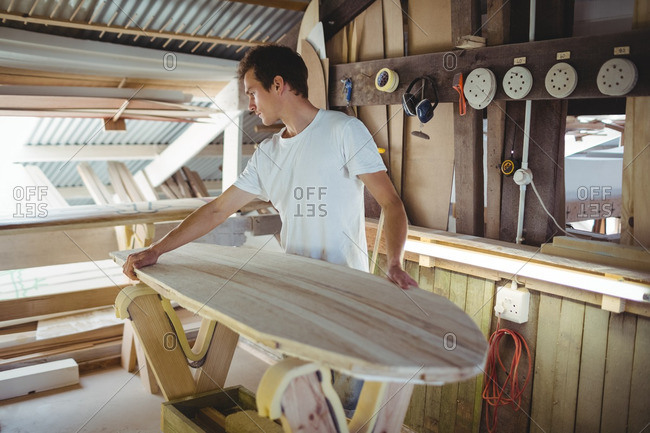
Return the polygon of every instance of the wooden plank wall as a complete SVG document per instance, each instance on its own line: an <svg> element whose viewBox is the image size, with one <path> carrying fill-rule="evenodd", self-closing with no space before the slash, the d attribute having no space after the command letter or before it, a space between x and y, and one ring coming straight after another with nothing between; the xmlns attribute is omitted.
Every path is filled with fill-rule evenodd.
<svg viewBox="0 0 650 433"><path fill-rule="evenodd" d="M450 203L454 164L454 106L450 103L440 103L436 109L433 119L423 125L415 117L406 117L404 121L404 134L405 158L402 162L403 182L401 186L402 198L411 224L423 227L447 230L449 208L446 204ZM453 45L451 38L451 0L409 0L407 14L408 56L434 52L444 52L452 49ZM422 131L431 137L428 141L410 134L414 131ZM451 83L437 83L439 89ZM425 96L430 97L428 92Z"/></svg>
<svg viewBox="0 0 650 433"><path fill-rule="evenodd" d="M478 432L481 421L481 395L484 377L480 376L468 381L440 386L415 386L410 406L405 422L408 426L418 432ZM469 314L488 338L491 324L495 281L439 268L423 266L411 261L406 261L405 268L422 288L445 297L449 299ZM386 257L380 253L377 274L382 275L381 269L386 269Z"/></svg>
<svg viewBox="0 0 650 433"><path fill-rule="evenodd" d="M639 433L650 423L647 399L650 391L650 318L627 313L611 313L591 304L531 290L529 322L520 325L507 322L500 324L523 335L531 351L534 372L517 411L510 406L501 407L498 412L498 432L620 432ZM483 376L469 381L441 386L416 386L405 422L415 432L487 432L481 395ZM497 328L493 312L495 290L499 284L494 280L428 265L436 264L422 259L421 263L406 260L405 268L422 288L450 299L470 315L487 337ZM513 348L502 342L501 355L508 360ZM386 257L380 253L377 274L383 275L381 269L386 269ZM522 384L528 365L522 360L519 377Z"/></svg>

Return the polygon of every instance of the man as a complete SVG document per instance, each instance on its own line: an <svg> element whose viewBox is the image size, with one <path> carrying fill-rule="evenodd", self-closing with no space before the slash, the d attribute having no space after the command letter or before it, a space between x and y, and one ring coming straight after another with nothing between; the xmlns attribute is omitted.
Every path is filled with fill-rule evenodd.
<svg viewBox="0 0 650 433"><path fill-rule="evenodd" d="M122 269L129 278L136 279L134 269L154 264L160 255L206 234L247 203L257 197L270 201L278 209L282 222L281 243L286 252L343 265L365 271L369 270L365 232L363 193L364 184L381 206L385 215L388 267L386 271L389 278L403 289L418 285L402 268L402 256L407 230L407 219L402 203L386 173L385 167L370 133L359 120L339 112L319 110L308 101L307 69L301 57L289 48L276 45L266 45L250 49L240 63L238 73L249 99L249 110L260 117L266 126L281 120L286 127L271 138L261 143L237 181L217 198L194 212L162 239L143 251L129 256ZM355 407L363 381L334 373L334 386L349 417Z"/></svg>
<svg viewBox="0 0 650 433"><path fill-rule="evenodd" d="M249 110L260 117L266 126L281 121L286 127L271 138L261 143L238 180L218 197L194 212L162 239L141 252L129 255L122 269L129 278L137 279L134 269L154 264L160 255L194 240L210 231L243 206L257 197L270 201L278 210L282 219L281 243L286 252L305 256L368 271L368 264L363 202L363 184L381 205L385 215L388 267L386 276L403 289L418 285L402 268L402 255L407 229L406 215L401 201L388 177L372 137L360 121L339 112L319 110L308 101L307 68L299 55L289 48L277 45L265 45L250 49L240 63L238 73L249 99Z"/></svg>

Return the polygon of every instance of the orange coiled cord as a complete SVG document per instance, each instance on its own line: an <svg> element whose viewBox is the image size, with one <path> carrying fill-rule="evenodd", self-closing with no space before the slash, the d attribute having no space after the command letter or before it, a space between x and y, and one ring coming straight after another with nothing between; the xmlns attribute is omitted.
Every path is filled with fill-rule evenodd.
<svg viewBox="0 0 650 433"><path fill-rule="evenodd" d="M531 360L529 347L523 337L515 331L500 328L500 320L497 320L497 330L489 337L489 345L485 376L485 382L482 396L486 403L485 419L487 428L490 433L496 432L498 407L512 403L515 411L519 409L522 395L528 383L531 372ZM509 335L513 340L515 348L509 370L504 364L499 351L501 339ZM518 374L521 358L523 353L522 348L526 351L528 366L528 370L523 384L520 388ZM506 379L502 387L498 384L499 366L506 375ZM490 406L495 407L490 417Z"/></svg>

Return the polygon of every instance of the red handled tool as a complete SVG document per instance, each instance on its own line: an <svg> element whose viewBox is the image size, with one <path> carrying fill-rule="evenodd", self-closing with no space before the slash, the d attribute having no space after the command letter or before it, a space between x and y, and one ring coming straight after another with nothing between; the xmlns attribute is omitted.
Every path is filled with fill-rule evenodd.
<svg viewBox="0 0 650 433"><path fill-rule="evenodd" d="M454 75L453 87L459 94L459 115L464 116L466 113L466 100L464 96L463 83L463 78L462 73L458 73Z"/></svg>

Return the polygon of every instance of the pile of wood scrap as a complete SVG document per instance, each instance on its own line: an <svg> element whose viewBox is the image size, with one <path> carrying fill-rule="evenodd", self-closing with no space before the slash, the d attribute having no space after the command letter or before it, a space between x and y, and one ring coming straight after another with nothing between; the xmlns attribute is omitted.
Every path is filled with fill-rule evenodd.
<svg viewBox="0 0 650 433"><path fill-rule="evenodd" d="M169 199L199 197L209 197L208 191L199 174L195 171L191 170L187 167L181 167L183 168L174 174L161 185L161 188L165 194Z"/></svg>

